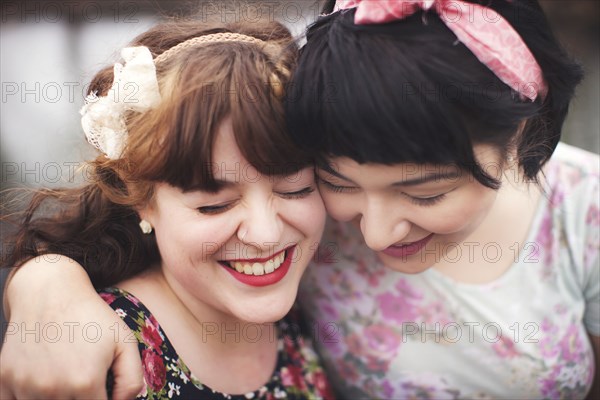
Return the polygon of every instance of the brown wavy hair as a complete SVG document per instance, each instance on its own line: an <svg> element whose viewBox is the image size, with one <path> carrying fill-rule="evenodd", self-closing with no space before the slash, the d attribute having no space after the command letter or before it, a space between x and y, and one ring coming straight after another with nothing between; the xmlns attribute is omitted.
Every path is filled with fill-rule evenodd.
<svg viewBox="0 0 600 400"><path fill-rule="evenodd" d="M84 187L56 190L42 189L34 192L26 210L1 219L16 223L16 233L4 239L2 267L18 266L37 256L52 253L66 255L83 265L96 287L105 287L132 276L159 262L160 258L154 235L142 235L136 210L152 199L154 183L164 182L183 190L196 189L215 191L217 187L210 166L212 146L220 124L226 118L231 118L236 141L245 159L264 175L277 175L293 173L311 164L310 157L296 149L286 134L282 96L296 62L298 49L289 31L278 22L233 23L229 24L192 21L175 21L158 25L134 39L130 46L147 46L154 58L178 44L192 38L210 34L227 32L244 34L268 42L267 46L243 42L219 42L195 46L182 50L156 66L162 100L158 107L143 113L128 112L125 117L129 134L127 144L120 159L109 159L102 155L89 163L90 181ZM98 72L91 82L90 91L105 96L114 81L112 64Z"/></svg>

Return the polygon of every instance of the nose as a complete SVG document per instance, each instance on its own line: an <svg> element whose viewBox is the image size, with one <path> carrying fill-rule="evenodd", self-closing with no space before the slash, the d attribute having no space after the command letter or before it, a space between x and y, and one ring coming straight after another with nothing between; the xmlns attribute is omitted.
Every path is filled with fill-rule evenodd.
<svg viewBox="0 0 600 400"><path fill-rule="evenodd" d="M360 219L360 226L365 242L369 248L375 251L381 251L392 245L401 241L407 236L411 228L411 224L409 220L395 210L391 210L382 204L374 202L369 202Z"/></svg>
<svg viewBox="0 0 600 400"><path fill-rule="evenodd" d="M281 218L276 205L271 202L264 199L257 199L253 203L248 205L245 215L238 228L237 235L239 240L245 244L253 246L260 249L272 249L281 243L284 227L284 223Z"/></svg>

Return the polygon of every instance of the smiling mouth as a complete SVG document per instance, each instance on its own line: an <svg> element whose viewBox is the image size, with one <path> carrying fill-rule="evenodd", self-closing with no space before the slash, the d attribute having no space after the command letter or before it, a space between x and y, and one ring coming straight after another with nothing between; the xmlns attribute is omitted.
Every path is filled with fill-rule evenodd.
<svg viewBox="0 0 600 400"><path fill-rule="evenodd" d="M382 253L392 257L406 258L407 257L418 253L424 248L434 235L433 233L432 233L420 240L414 242L396 245L389 246L389 247L381 251Z"/></svg>
<svg viewBox="0 0 600 400"><path fill-rule="evenodd" d="M433 236L433 232L425 237L416 241L412 242L395 244L389 247L400 248L406 248L412 246L419 246L422 242L427 241Z"/></svg>
<svg viewBox="0 0 600 400"><path fill-rule="evenodd" d="M241 274L255 276L267 275L274 272L282 266L288 255L290 248L288 248L278 253L267 259L257 259L218 261L223 265Z"/></svg>

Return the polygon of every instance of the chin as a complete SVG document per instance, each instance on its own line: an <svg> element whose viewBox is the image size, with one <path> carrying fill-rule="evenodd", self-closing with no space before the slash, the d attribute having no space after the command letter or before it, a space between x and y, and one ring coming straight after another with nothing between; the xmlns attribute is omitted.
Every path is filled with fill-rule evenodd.
<svg viewBox="0 0 600 400"><path fill-rule="evenodd" d="M283 299L273 299L271 296L267 302L254 300L255 305L251 307L247 306L240 310L236 310L233 314L242 321L259 324L266 323L272 323L280 320L289 312L293 305L295 300L295 291L294 293L294 297ZM253 301L250 299L247 304Z"/></svg>
<svg viewBox="0 0 600 400"><path fill-rule="evenodd" d="M378 254L379 260L383 263L385 267L396 272L399 272L407 274L418 274L423 272L427 270L433 266L433 264L424 263L416 262L412 262L409 260L404 261L399 259L380 254Z"/></svg>

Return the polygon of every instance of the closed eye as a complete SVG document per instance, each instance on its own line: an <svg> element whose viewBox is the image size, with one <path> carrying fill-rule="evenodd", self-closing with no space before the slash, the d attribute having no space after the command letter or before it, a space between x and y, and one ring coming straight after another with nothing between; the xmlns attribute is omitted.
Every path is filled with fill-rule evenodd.
<svg viewBox="0 0 600 400"><path fill-rule="evenodd" d="M355 187L345 186L336 185L318 176L317 177L318 181L328 190L329 190L335 193L349 193L357 190L359 189Z"/></svg>
<svg viewBox="0 0 600 400"><path fill-rule="evenodd" d="M431 206L436 204L441 201L445 198L446 194L444 194L446 193L438 195L429 197L416 197L405 194L406 197L412 202L417 205L424 206Z"/></svg>
<svg viewBox="0 0 600 400"><path fill-rule="evenodd" d="M309 186L300 190L291 192L284 192L278 193L282 198L287 199L299 199L304 198L308 196L312 193L313 193L315 189L313 186Z"/></svg>
<svg viewBox="0 0 600 400"><path fill-rule="evenodd" d="M213 215L223 213L227 211L235 206L235 202L231 202L229 203L221 204L217 205L205 206L197 208L197 209L201 214L208 215Z"/></svg>

